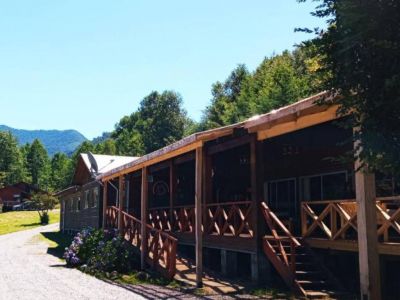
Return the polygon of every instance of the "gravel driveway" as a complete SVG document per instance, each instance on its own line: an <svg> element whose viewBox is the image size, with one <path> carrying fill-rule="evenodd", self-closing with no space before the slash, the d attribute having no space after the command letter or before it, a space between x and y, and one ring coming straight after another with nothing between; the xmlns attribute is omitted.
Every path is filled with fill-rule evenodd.
<svg viewBox="0 0 400 300"><path fill-rule="evenodd" d="M63 263L57 258L46 253L48 245L34 238L41 232L46 231L53 231L58 228L58 224L55 224L34 229L0 236L0 299L25 299L34 300L49 299L53 300L60 299L147 299L139 294L121 287L102 281L87 275L77 270L65 268Z"/></svg>
<svg viewBox="0 0 400 300"><path fill-rule="evenodd" d="M58 230L58 224L54 224L29 230L0 236L0 300L22 300L51 300L66 299L71 300L94 299L98 300L105 299L115 300L120 299L162 299L207 300L221 300L253 299L257 297L245 295L225 296L197 296L165 287L150 285L122 285L112 282L106 282L85 274L75 269L66 268L65 263L53 255L47 254L48 244L36 237L42 232L49 232Z"/></svg>

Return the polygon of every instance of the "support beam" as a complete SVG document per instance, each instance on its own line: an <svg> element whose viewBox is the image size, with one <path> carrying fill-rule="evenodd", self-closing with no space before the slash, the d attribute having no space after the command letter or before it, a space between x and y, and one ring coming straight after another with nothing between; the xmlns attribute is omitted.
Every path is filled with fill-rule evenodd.
<svg viewBox="0 0 400 300"><path fill-rule="evenodd" d="M237 252L230 251L223 249L221 249L221 272L224 276L233 278L237 276L238 274L238 257Z"/></svg>
<svg viewBox="0 0 400 300"><path fill-rule="evenodd" d="M130 175L125 175L125 190L126 212L129 213L130 213ZM131 213L132 215L134 214L132 213Z"/></svg>
<svg viewBox="0 0 400 300"><path fill-rule="evenodd" d="M199 289L203 286L202 276L203 277L203 239L202 232L202 193L203 185L202 187L203 177L203 147L196 148L196 156L195 179L195 232L196 242L195 246L196 254L196 284Z"/></svg>
<svg viewBox="0 0 400 300"><path fill-rule="evenodd" d="M170 190L169 201L169 219L171 227L171 230L173 227L173 211L175 192L175 185L176 181L175 174L175 168L173 160L171 159L169 163L169 186Z"/></svg>
<svg viewBox="0 0 400 300"><path fill-rule="evenodd" d="M252 225L254 232L254 237L256 238L256 242L257 252L251 255L251 277L253 282L258 282L259 278L259 272L258 268L260 251L259 252L261 237L259 231L259 223L258 225L259 217L259 209L260 205L258 197L257 172L257 139L255 135L252 135L250 142L250 171L251 193L251 199L253 206L252 213Z"/></svg>
<svg viewBox="0 0 400 300"><path fill-rule="evenodd" d="M103 229L106 229L106 216L108 193L108 181L105 181L103 184L103 216L102 225Z"/></svg>
<svg viewBox="0 0 400 300"><path fill-rule="evenodd" d="M119 232L121 232L123 223L122 220L122 215L124 199L124 178L121 174L118 179L119 179L118 187L119 191L118 196L119 197L118 202L118 206L119 210L118 215L118 228Z"/></svg>
<svg viewBox="0 0 400 300"><path fill-rule="evenodd" d="M360 163L358 160L355 165L356 171L355 178L357 206L357 222L358 234L359 256L360 284L361 300L381 300L380 275L379 256L378 247L376 211L376 202L375 179L374 174L369 173L366 167L360 168Z"/></svg>
<svg viewBox="0 0 400 300"><path fill-rule="evenodd" d="M143 271L146 267L147 245L147 230L146 226L147 222L147 207L148 201L147 203L148 197L148 171L147 167L143 167L145 168L142 168L142 177L141 200L141 253L141 268Z"/></svg>

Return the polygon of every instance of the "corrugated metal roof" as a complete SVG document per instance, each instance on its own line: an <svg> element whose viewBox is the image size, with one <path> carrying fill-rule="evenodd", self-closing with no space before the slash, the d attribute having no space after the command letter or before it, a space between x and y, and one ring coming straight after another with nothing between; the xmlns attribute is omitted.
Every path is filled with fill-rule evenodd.
<svg viewBox="0 0 400 300"><path fill-rule="evenodd" d="M140 157L118 156L110 155L106 155L92 154L97 164L98 170L96 175L100 175L108 172L123 165L125 165L138 159ZM89 155L86 153L81 153L81 156L85 164L89 171L93 170L94 167L92 165L89 159Z"/></svg>

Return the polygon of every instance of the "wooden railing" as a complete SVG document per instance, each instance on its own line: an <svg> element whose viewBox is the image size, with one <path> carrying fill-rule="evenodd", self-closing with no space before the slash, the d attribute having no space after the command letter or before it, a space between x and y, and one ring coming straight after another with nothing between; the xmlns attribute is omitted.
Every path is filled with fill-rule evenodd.
<svg viewBox="0 0 400 300"><path fill-rule="evenodd" d="M334 240L357 240L357 205L356 200L350 200L318 201L312 201L302 202L301 209L302 237L307 238L313 237ZM377 233L380 242L389 242L400 243L400 196L393 197L377 198L376 201L377 225Z"/></svg>
<svg viewBox="0 0 400 300"><path fill-rule="evenodd" d="M148 223L154 228L164 231L171 231L172 226L171 225L170 208L168 207L157 207L159 208L155 208L149 209L148 219Z"/></svg>
<svg viewBox="0 0 400 300"><path fill-rule="evenodd" d="M195 229L195 207L194 205L191 205L187 206L177 206L173 208L172 213L172 227L174 232L187 233L193 233L194 235Z"/></svg>
<svg viewBox="0 0 400 300"><path fill-rule="evenodd" d="M146 227L146 237L145 241L146 257L146 261L151 267L156 269L166 277L172 279L176 272L177 239L170 234L159 229L150 224L144 224ZM142 249L141 244L142 240L141 229L143 225L142 221L127 213L122 211L122 228L120 234L133 245ZM119 208L112 206L106 208L106 228L117 228Z"/></svg>
<svg viewBox="0 0 400 300"><path fill-rule="evenodd" d="M117 207L113 206L110 206L106 208L106 217L105 228L118 228L118 213L119 209Z"/></svg>
<svg viewBox="0 0 400 300"><path fill-rule="evenodd" d="M176 261L177 243L177 239L173 237L169 234L153 227L147 223L146 237L147 247L147 261L150 266L156 269L163 274L166 278L172 279L176 272Z"/></svg>
<svg viewBox="0 0 400 300"><path fill-rule="evenodd" d="M207 235L232 236L237 237L253 237L254 235L252 219L253 205L251 201L244 201L240 202L229 202L214 204L207 204L205 208L205 214L202 228L203 232ZM172 208L168 207L161 207L149 209L148 222L152 227L165 231L170 231L178 233L189 233L194 234L195 226L195 209L194 205L188 205L184 206L177 206Z"/></svg>
<svg viewBox="0 0 400 300"><path fill-rule="evenodd" d="M155 228L165 231L170 231L182 233L194 233L195 219L195 212L194 205L188 205L186 206L176 206L171 209L170 207L161 207L149 209L149 223Z"/></svg>
<svg viewBox="0 0 400 300"><path fill-rule="evenodd" d="M249 201L245 201L241 202L229 202L214 204L206 204L206 212L204 230L206 234L224 236L247 237L253 237L254 235L252 214L253 208L253 202Z"/></svg>
<svg viewBox="0 0 400 300"><path fill-rule="evenodd" d="M125 212L122 212L122 226L121 233L123 237L133 245L137 247L140 247L141 243L141 220L140 220L129 214Z"/></svg>
<svg viewBox="0 0 400 300"><path fill-rule="evenodd" d="M265 202L261 202L261 208L269 233L264 236L264 250L268 256L274 260L278 259L279 263L275 266L280 272L285 273L290 277L294 276L296 269L296 248L300 246L300 243L285 226L281 220L269 209Z"/></svg>

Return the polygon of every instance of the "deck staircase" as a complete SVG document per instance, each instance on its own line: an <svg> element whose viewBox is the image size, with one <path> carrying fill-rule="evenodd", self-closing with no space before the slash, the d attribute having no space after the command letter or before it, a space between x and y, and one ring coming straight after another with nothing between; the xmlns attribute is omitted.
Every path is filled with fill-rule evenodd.
<svg viewBox="0 0 400 300"><path fill-rule="evenodd" d="M263 215L270 233L263 237L263 250L266 255L286 284L295 293L304 297L318 299L330 298L329 299L338 297L343 294L341 285L326 268L304 241L293 236L292 234L283 223L270 209L265 202L261 203Z"/></svg>

